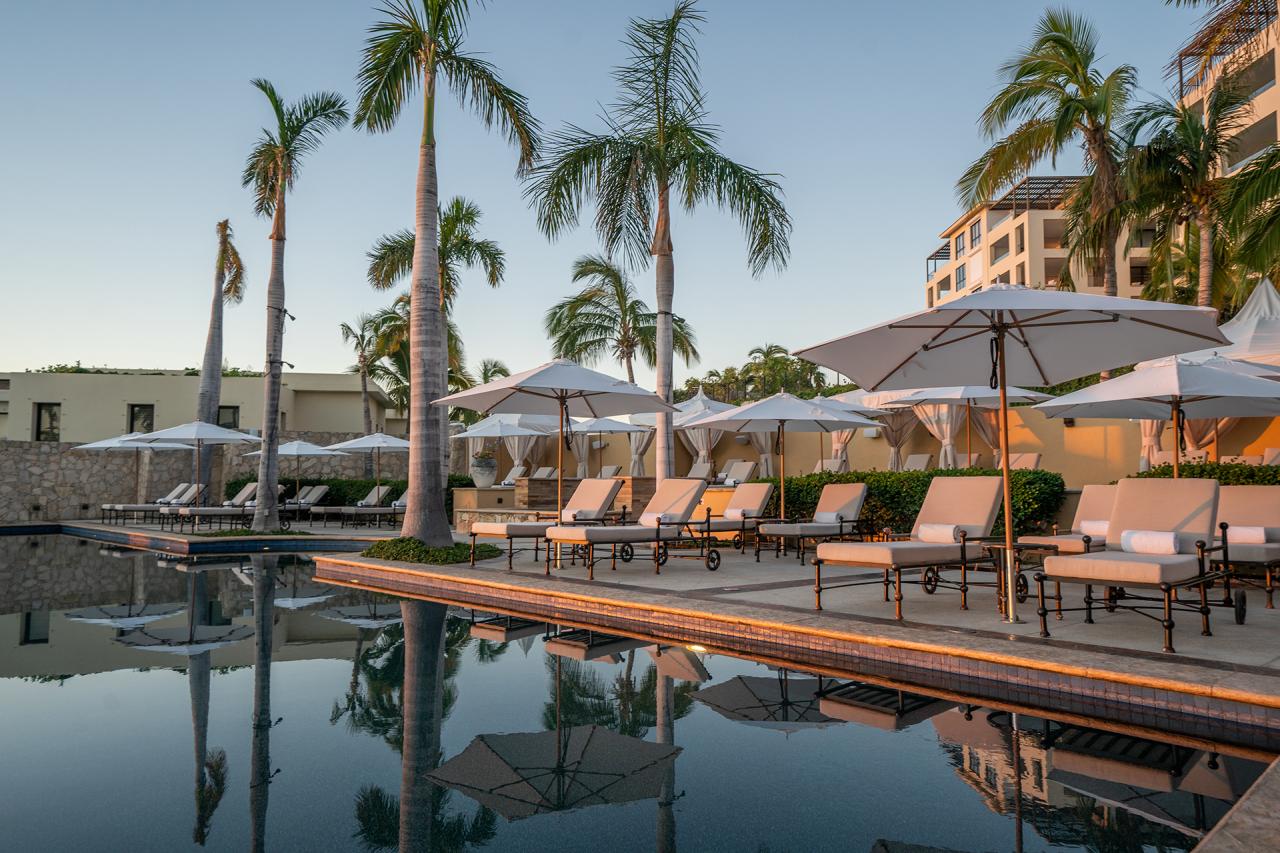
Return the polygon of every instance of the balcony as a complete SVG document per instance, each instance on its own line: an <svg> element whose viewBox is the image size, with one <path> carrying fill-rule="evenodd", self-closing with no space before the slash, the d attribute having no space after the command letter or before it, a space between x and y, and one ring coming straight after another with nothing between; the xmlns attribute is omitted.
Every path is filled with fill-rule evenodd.
<svg viewBox="0 0 1280 853"><path fill-rule="evenodd" d="M1264 152L1277 141L1277 120L1276 113L1272 112L1243 131L1233 139L1231 151L1224 158L1224 172L1230 173L1240 168Z"/></svg>

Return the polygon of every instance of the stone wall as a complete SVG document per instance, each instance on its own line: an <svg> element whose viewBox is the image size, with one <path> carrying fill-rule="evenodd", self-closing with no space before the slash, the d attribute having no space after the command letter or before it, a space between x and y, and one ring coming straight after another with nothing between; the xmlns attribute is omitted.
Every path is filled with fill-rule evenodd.
<svg viewBox="0 0 1280 853"><path fill-rule="evenodd" d="M293 479L297 470L300 478L362 478L366 476L366 454L352 452L345 456L293 457L280 459L280 477L282 481ZM245 456L255 448L245 446L225 449L223 481L246 475L257 476L259 456ZM298 440L308 441L323 447L358 437L361 433L302 431L285 431L281 433L280 444ZM382 451L380 465L382 479L407 479L408 465L408 453Z"/></svg>
<svg viewBox="0 0 1280 853"><path fill-rule="evenodd" d="M155 554L107 547L91 541L65 536L0 536L0 614L30 611L75 609L82 607L143 601L182 603L187 599L186 576L171 569L159 567Z"/></svg>

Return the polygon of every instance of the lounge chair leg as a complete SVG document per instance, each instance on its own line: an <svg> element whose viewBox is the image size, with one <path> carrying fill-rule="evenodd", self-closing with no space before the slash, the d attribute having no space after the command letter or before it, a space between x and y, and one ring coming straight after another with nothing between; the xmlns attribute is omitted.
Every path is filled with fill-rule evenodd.
<svg viewBox="0 0 1280 853"><path fill-rule="evenodd" d="M1201 604L1200 605L1200 611L1202 619L1202 636L1212 636L1210 628L1210 609L1207 603L1207 591L1204 583L1199 584Z"/></svg>
<svg viewBox="0 0 1280 853"><path fill-rule="evenodd" d="M1034 576L1037 583L1037 588L1038 604L1037 613L1040 623L1040 637L1050 637L1047 627L1047 611L1044 585L1045 577L1043 573L1038 573Z"/></svg>
<svg viewBox="0 0 1280 853"><path fill-rule="evenodd" d="M822 610L821 599L822 586L821 585L821 580L822 560L815 559L813 562L815 569L815 583L814 587L815 599L815 610Z"/></svg>
<svg viewBox="0 0 1280 853"><path fill-rule="evenodd" d="M1055 593L1054 595L1056 611L1056 618L1059 622L1063 620L1062 603L1062 596L1061 581L1055 581Z"/></svg>
<svg viewBox="0 0 1280 853"><path fill-rule="evenodd" d="M611 547L611 570L616 571L617 565L617 545L613 544Z"/></svg>
<svg viewBox="0 0 1280 853"><path fill-rule="evenodd" d="M470 567L475 567L476 547L476 534L473 533L469 535L471 544L470 548L469 563Z"/></svg>
<svg viewBox="0 0 1280 853"><path fill-rule="evenodd" d="M1092 607L1093 603L1092 588L1092 584L1086 584L1084 601L1085 605L1085 624L1094 624Z"/></svg>
<svg viewBox="0 0 1280 853"><path fill-rule="evenodd" d="M760 563L761 543L761 538L758 528L757 530L754 543L753 542L754 548L755 562Z"/></svg>
<svg viewBox="0 0 1280 853"><path fill-rule="evenodd" d="M539 558L540 547L541 541L539 537L534 537L534 541L533 558L536 563Z"/></svg>
<svg viewBox="0 0 1280 853"><path fill-rule="evenodd" d="M513 571L514 543L514 537L508 537L507 561L508 565L508 571Z"/></svg>
<svg viewBox="0 0 1280 853"><path fill-rule="evenodd" d="M550 576L552 545L552 541L548 539L544 554L544 576Z"/></svg>
<svg viewBox="0 0 1280 853"><path fill-rule="evenodd" d="M1266 609L1274 609L1273 594L1272 569L1269 565L1265 571Z"/></svg>
<svg viewBox="0 0 1280 853"><path fill-rule="evenodd" d="M1167 653L1174 653L1172 634L1174 626L1172 615L1173 589L1168 583L1162 583L1160 587L1163 593L1164 605L1162 624L1164 644L1163 651Z"/></svg>
<svg viewBox="0 0 1280 853"><path fill-rule="evenodd" d="M961 582L960 586L961 598L961 610L968 610L967 597L967 563L963 558L962 552L961 573Z"/></svg>
<svg viewBox="0 0 1280 853"><path fill-rule="evenodd" d="M890 599L889 594L889 583L890 571L887 567L884 571L883 590L883 601L887 603Z"/></svg>
<svg viewBox="0 0 1280 853"><path fill-rule="evenodd" d="M587 544L587 556L588 580L594 580L594 556L593 552L594 548L594 544Z"/></svg>
<svg viewBox="0 0 1280 853"><path fill-rule="evenodd" d="M895 566L894 568L895 608L895 619L900 621L903 619L902 610L902 602L903 598L901 582L901 569Z"/></svg>

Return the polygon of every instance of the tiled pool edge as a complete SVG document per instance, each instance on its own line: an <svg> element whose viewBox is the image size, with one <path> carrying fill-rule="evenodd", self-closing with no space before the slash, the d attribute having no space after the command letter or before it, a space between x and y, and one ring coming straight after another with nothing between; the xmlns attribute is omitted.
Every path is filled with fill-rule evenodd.
<svg viewBox="0 0 1280 853"><path fill-rule="evenodd" d="M90 521L63 521L7 524L0 525L0 536L44 535L65 534L101 542L180 555L210 555L240 553L275 553L360 551L381 537L347 537L319 535L255 537L210 537L113 527Z"/></svg>
<svg viewBox="0 0 1280 853"><path fill-rule="evenodd" d="M1274 848L1276 844L1276 816L1280 808L1280 760L1276 760L1257 780L1195 848L1196 853L1251 853Z"/></svg>
<svg viewBox="0 0 1280 853"><path fill-rule="evenodd" d="M765 646L856 665L856 669L919 670L960 682L986 682L1017 698L1071 705L1087 713L1091 705L1126 706L1138 721L1159 729L1170 715L1194 716L1204 721L1269 732L1273 739L1280 731L1280 677L1220 673L1176 661L1142 662L1125 669L1123 656L996 640L928 626L868 625L825 613L800 614L769 606L686 599L677 594L592 588L584 582L516 575L485 568L415 566L361 558L317 557L317 579L366 586L403 594L458 601L478 609L511 610L552 621L593 625L605 630L662 636L681 642L758 655Z"/></svg>

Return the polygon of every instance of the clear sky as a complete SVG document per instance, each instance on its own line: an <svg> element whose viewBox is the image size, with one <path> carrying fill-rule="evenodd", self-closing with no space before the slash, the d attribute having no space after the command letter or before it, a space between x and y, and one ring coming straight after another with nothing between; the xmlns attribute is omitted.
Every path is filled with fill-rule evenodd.
<svg viewBox="0 0 1280 853"><path fill-rule="evenodd" d="M263 358L269 223L256 218L239 179L244 160L269 113L250 78L268 77L289 100L322 88L355 97L354 75L374 3L355 0L225 0L219 3L70 0L58 3L6 3L0 17L0 221L0 370L20 370L57 362L165 369L199 365L205 336L216 221L229 216L249 270L247 299L227 312L225 354L232 365L260 367ZM696 328L704 360L675 378L744 361L748 348L767 341L798 348L923 306L923 260L957 214L953 180L984 147L974 119L995 88L995 71L1028 37L1043 6L1026 0L884 2L703 0L708 19L699 42L711 116L722 128L725 154L781 177L794 226L790 267L753 280L737 224L713 207L675 218L676 309ZM365 284L365 253L380 234L411 225L420 112L411 107L391 134L340 131L306 161L290 203L286 275L288 307L298 320L288 325L284 357L302 371L338 371L351 363L337 325L391 301ZM549 357L540 319L548 306L574 289L567 274L573 258L598 246L588 226L551 245L539 232L514 176L515 155L503 141L450 101L438 116L441 197L464 194L484 210L482 233L506 249L509 273L500 291L490 291L477 274L467 275L456 313L471 363L497 356L517 371ZM550 131L568 120L589 127L614 91L609 70L625 56L620 43L628 16L666 14L668 0L494 0L475 14L467 46L494 61ZM1169 8L1160 0L1074 0L1069 7L1089 15L1102 33L1103 64L1134 63L1148 95L1167 93L1161 68L1195 23L1196 12ZM634 272L640 292L653 305L652 267ZM1074 157L1057 171L1076 171Z"/></svg>

